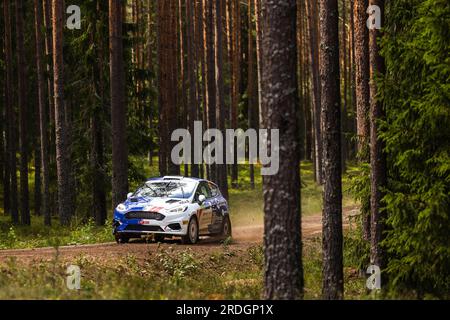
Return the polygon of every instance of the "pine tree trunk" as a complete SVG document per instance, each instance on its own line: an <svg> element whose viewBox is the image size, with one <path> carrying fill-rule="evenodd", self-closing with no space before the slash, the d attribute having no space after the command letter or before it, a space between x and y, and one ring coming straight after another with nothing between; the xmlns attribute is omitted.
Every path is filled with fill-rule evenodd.
<svg viewBox="0 0 450 320"><path fill-rule="evenodd" d="M167 143L166 139L168 130L167 127L166 111L164 107L167 102L166 91L163 87L167 85L167 70L165 70L167 62L166 48L165 47L167 43L164 40L166 36L165 32L167 28L167 7L167 1L162 2L158 1L157 4L157 20L158 26L157 31L158 63L158 101L159 117L158 121L159 141L159 171L161 176L165 176L167 173Z"/></svg>
<svg viewBox="0 0 450 320"><path fill-rule="evenodd" d="M348 86L347 70L348 72L347 47L347 29L346 25L347 21L347 5L346 0L342 0L342 12L341 16L342 20L341 32L342 62L342 67L341 76L343 84L343 93L342 102L343 102L341 118L341 155L342 159L341 161L342 173L346 172L346 161L348 157L348 150L347 145L346 138L348 119L348 100L347 96Z"/></svg>
<svg viewBox="0 0 450 320"><path fill-rule="evenodd" d="M16 224L19 223L18 201L17 196L18 192L17 187L17 177L16 172L17 168L16 159L16 119L13 100L13 69L12 46L11 23L11 17L10 2L4 2L3 8L4 10L4 24L5 32L4 30L5 64L6 75L5 84L5 99L7 120L7 143L9 170L9 176L6 177L10 179L10 191L9 204L12 223Z"/></svg>
<svg viewBox="0 0 450 320"><path fill-rule="evenodd" d="M342 198L341 175L341 115L340 76L339 65L338 0L320 0L320 59L321 97L322 108L321 110L323 149L323 170L324 178L323 211L322 221L323 225L323 287L322 291L323 299L343 299L343 245L342 222Z"/></svg>
<svg viewBox="0 0 450 320"><path fill-rule="evenodd" d="M215 69L216 65L215 60L215 51L214 47L215 41L214 9L214 1L205 0L204 5L204 12L205 16L204 27L206 38L205 54L206 60L206 77L207 99L207 105L206 103L208 125L206 126L210 129L216 129L217 125L216 120L216 105L217 101L215 83ZM217 180L217 168L216 164L211 164L209 167L209 179L215 183Z"/></svg>
<svg viewBox="0 0 450 320"><path fill-rule="evenodd" d="M265 255L265 284L264 295L266 299L297 299L303 296L303 281L300 209L299 143L298 138L298 94L296 65L297 61L296 42L296 0L271 1L267 0L261 0L262 8L261 30L263 35L262 42L263 47L261 61L264 66L261 77L264 89L262 93L262 107L265 111L265 121L268 129L280 129L280 168L278 173L272 176L265 176L263 180L265 223L264 247Z"/></svg>
<svg viewBox="0 0 450 320"><path fill-rule="evenodd" d="M313 126L315 161L315 180L320 186L323 182L322 140L321 125L321 117L320 113L321 99L318 56L319 54L319 48L317 24L318 24L317 17L318 11L317 7L318 5L317 1L307 0L308 12L308 26L310 38L310 67L312 91Z"/></svg>
<svg viewBox="0 0 450 320"><path fill-rule="evenodd" d="M366 25L367 15L366 11L368 6L368 0L354 0L354 13L355 35L355 76L357 129L357 143L358 157L360 161L368 163L370 160L369 152L370 122L369 116L370 106L370 89L369 85L370 77L369 52L369 33ZM370 240L370 212L362 212L363 226L363 239Z"/></svg>
<svg viewBox="0 0 450 320"><path fill-rule="evenodd" d="M52 0L53 31L53 50L54 90L56 145L57 176L58 184L58 202L60 221L62 225L69 225L73 211L73 205L72 200L75 195L72 193L70 173L71 172L70 151L70 145L66 115L67 113L64 97L64 81L63 58L63 22L64 10L62 2L57 0Z"/></svg>
<svg viewBox="0 0 450 320"><path fill-rule="evenodd" d="M386 156L384 152L384 144L379 135L379 121L385 118L383 103L379 98L379 90L375 78L381 76L385 71L384 60L380 53L380 47L378 41L382 34L379 30L374 29L369 31L370 78L371 76L370 87L370 139L371 189L371 263L382 268L385 266L385 253L381 245L384 236L385 222L386 215L382 208L382 200L384 196L383 188L387 186ZM384 0L370 0L368 4L380 6L381 12L381 24L383 27L384 21Z"/></svg>
<svg viewBox="0 0 450 320"><path fill-rule="evenodd" d="M240 92L241 80L240 73L241 57L240 42L241 38L240 33L241 33L240 14L240 0L232 0L232 39L233 53L231 57L232 59L232 94L231 117L231 129L238 129L238 108L240 100ZM237 152L237 147L235 143L234 154L234 162L231 166L231 179L232 188L238 188L238 175Z"/></svg>
<svg viewBox="0 0 450 320"><path fill-rule="evenodd" d="M216 116L218 128L225 137L225 116L226 110L224 92L224 83L223 66L224 62L223 55L223 30L223 13L222 11L223 7L222 0L215 0L215 64L216 62L215 71L216 97L217 101ZM217 183L224 197L228 200L228 192L227 169L226 164L219 164L217 167ZM224 143L223 153L225 154L226 147Z"/></svg>
<svg viewBox="0 0 450 320"><path fill-rule="evenodd" d="M196 18L197 22L198 44L196 49L200 67L199 73L200 75L198 85L198 91L200 96L199 103L201 99L202 109L203 110L199 110L199 114L198 118L202 119L204 124L207 124L206 117L207 96L206 79L206 61L205 52L204 48L206 43L205 37L204 18L204 7L203 0L199 0L197 4ZM200 177L203 178L205 177L205 167L202 163L200 166Z"/></svg>
<svg viewBox="0 0 450 320"><path fill-rule="evenodd" d="M186 25L187 21L184 15L185 11L183 8L183 0L178 0L178 10L179 32L179 42L180 46L179 51L180 75L180 80L181 84L180 89L180 108L181 106L180 123L182 128L189 129L188 124L188 89L187 85L188 81L187 62L188 58L187 53L187 29ZM184 175L189 177L189 164L184 162ZM185 0L184 5L187 6L186 2L190 0Z"/></svg>
<svg viewBox="0 0 450 320"><path fill-rule="evenodd" d="M248 3L248 69L248 86L247 90L248 98L248 120L249 128L256 129L258 128L257 121L258 112L257 109L257 83L255 75L257 73L255 59L256 61L255 40L253 33L255 30L255 26L253 22L255 13L253 0L249 0ZM250 184L252 189L256 188L255 187L255 168L254 164L250 163L249 167L250 177Z"/></svg>
<svg viewBox="0 0 450 320"><path fill-rule="evenodd" d="M53 76L52 63L51 59L47 59L46 68L47 78L48 100L49 127L50 130L49 141L50 146L54 145L55 138L54 136L55 132L54 128L55 124L55 114L53 86ZM53 39L52 30L52 25L51 0L43 0L42 2L44 18L45 34L44 42L45 44L45 55L48 57L52 57L53 53L52 52ZM50 150L50 162L55 160L55 156L54 151Z"/></svg>
<svg viewBox="0 0 450 320"><path fill-rule="evenodd" d="M128 165L127 130L127 110L125 100L125 78L123 60L123 49L122 26L123 20L122 1L118 0L109 0L109 20L110 50L110 67L111 111L112 143L112 200L113 208L126 199L128 188Z"/></svg>
<svg viewBox="0 0 450 320"><path fill-rule="evenodd" d="M4 214L10 214L10 171L9 167L8 146L8 139L9 132L8 125L9 117L8 119L7 103L6 84L3 77L2 79L1 84L1 102L0 119L2 123L0 125L0 160L1 164L0 168L1 172L0 173L1 181L3 189L3 204ZM2 68L2 72L7 71L4 69L5 63L5 36L2 36L0 42L0 48L2 48L1 54ZM4 24L2 19L2 30L4 33L5 28ZM8 5L7 3L3 3L2 7ZM0 20L4 17L0 15Z"/></svg>
<svg viewBox="0 0 450 320"><path fill-rule="evenodd" d="M49 208L49 172L48 123L48 119L46 97L46 87L43 61L42 57L43 49L43 38L42 33L43 21L42 17L43 15L40 1L34 0L35 26L36 56L36 63L38 83L38 96L39 114L40 136L40 148L41 154L40 158L41 162L42 188L42 201L40 210L44 215L44 221L45 225L51 225L51 218Z"/></svg>
<svg viewBox="0 0 450 320"><path fill-rule="evenodd" d="M169 103L167 104L168 134L169 145L168 160L168 174L173 175L180 175L180 167L171 161L170 154L177 143L170 140L171 135L179 126L177 114L178 114L178 108L177 110L178 103L182 97L179 97L177 89L179 74L177 60L178 56L177 51L178 51L177 18L177 7L178 1L174 0L170 0L169 17L170 18L168 28L169 35L168 40L171 44L168 49L169 59L169 76L170 80L168 88L169 98Z"/></svg>
<svg viewBox="0 0 450 320"><path fill-rule="evenodd" d="M43 21L45 28L44 42L45 46L46 63L46 71L48 108L48 112L49 150L49 168L56 167L56 147L55 143L56 139L55 134L55 114L54 97L53 74L53 67L52 62L53 51L52 44L53 46L51 0L43 0L42 5L44 17ZM57 200L57 192L52 192L51 186L56 186L57 183L56 178L50 175L49 180L50 189L49 198L49 215L58 215Z"/></svg>
<svg viewBox="0 0 450 320"><path fill-rule="evenodd" d="M104 156L104 144L103 137L104 133L102 127L101 115L105 113L105 93L104 76L103 72L104 68L104 34L97 35L96 31L102 28L98 28L105 23L102 13L106 11L106 7L101 0L97 0L96 5L99 16L94 24L100 25L92 30L91 37L93 43L98 42L97 50L98 64L94 65L92 78L96 94L101 100L94 104L95 109L91 117L91 138L92 142L91 151L91 166L93 174L92 186L93 196L93 215L95 223L100 226L104 225L107 217L106 198L106 184Z"/></svg>
<svg viewBox="0 0 450 320"><path fill-rule="evenodd" d="M19 141L20 147L20 199L19 204L20 208L21 222L24 225L30 225L29 195L28 176L28 135L27 131L28 127L27 118L27 87L26 89L27 76L25 56L24 37L24 19L23 0L15 0L16 32L16 40L18 80L18 92L19 120L19 127L20 137Z"/></svg>
<svg viewBox="0 0 450 320"><path fill-rule="evenodd" d="M148 4L147 8L148 12L147 26L148 30L147 47L147 59L146 57L147 64L147 68L149 72L154 73L155 71L153 60L154 45L153 40L154 33L153 22L152 13L153 15L153 0L148 0ZM151 136L150 137L150 141L148 153L148 158L149 166L152 167L153 165L153 148L154 138L153 131L154 133L153 116L153 106L154 108L153 98L150 98L147 111L148 123ZM153 90L155 84L152 76L148 82L148 90Z"/></svg>
<svg viewBox="0 0 450 320"><path fill-rule="evenodd" d="M194 128L194 123L197 119L197 110L198 104L196 73L196 68L198 60L197 53L195 49L195 29L194 31L195 8L193 8L193 1L187 0L186 5L187 41L186 40L187 48L187 56L192 58L187 59L188 61L187 69L189 86L189 97L188 114L189 120L188 125L190 133L193 134ZM192 151L191 158L191 177L199 177L199 169L198 165L194 163L194 154ZM194 143L192 140L191 150L194 150Z"/></svg>
<svg viewBox="0 0 450 320"><path fill-rule="evenodd" d="M262 16L261 5L261 0L254 0L255 10L255 18L256 40L257 63L258 77L258 93L259 115L259 125L262 129L266 128L265 122L265 118L266 110L263 109L262 100L263 84L261 80L263 69L264 69L262 56L263 52L262 41L262 34L263 36L261 25Z"/></svg>

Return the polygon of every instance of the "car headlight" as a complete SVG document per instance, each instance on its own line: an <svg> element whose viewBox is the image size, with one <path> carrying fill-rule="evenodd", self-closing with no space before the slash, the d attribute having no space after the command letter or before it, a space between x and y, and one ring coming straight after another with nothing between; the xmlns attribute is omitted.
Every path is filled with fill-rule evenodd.
<svg viewBox="0 0 450 320"><path fill-rule="evenodd" d="M126 206L123 204L119 204L116 209L117 211L122 212L126 210Z"/></svg>
<svg viewBox="0 0 450 320"><path fill-rule="evenodd" d="M179 213L183 212L187 210L188 206L183 206L179 207L169 210L170 213Z"/></svg>

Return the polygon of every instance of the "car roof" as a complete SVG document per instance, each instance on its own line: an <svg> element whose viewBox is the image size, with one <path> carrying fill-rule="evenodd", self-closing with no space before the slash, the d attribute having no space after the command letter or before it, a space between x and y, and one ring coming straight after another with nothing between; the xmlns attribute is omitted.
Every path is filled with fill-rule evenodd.
<svg viewBox="0 0 450 320"><path fill-rule="evenodd" d="M147 180L147 182L154 181L179 181L196 182L200 182L205 181L203 182L208 182L207 180L199 178L192 177L174 176L165 176L163 177L154 177Z"/></svg>

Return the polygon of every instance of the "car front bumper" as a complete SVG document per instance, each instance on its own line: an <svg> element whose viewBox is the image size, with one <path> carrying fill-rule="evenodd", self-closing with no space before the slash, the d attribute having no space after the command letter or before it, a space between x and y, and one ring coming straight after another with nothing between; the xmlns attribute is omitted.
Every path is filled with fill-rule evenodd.
<svg viewBox="0 0 450 320"><path fill-rule="evenodd" d="M158 234L172 236L184 236L187 234L190 215L186 213L167 215L162 221L142 219L127 219L124 213L121 213L116 210L114 213L113 230L113 234L125 234L140 237L138 236L153 234Z"/></svg>

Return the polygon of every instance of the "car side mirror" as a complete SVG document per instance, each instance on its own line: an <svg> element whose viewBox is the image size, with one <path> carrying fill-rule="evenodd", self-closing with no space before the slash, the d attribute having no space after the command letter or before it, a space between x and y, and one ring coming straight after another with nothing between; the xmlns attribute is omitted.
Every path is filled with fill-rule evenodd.
<svg viewBox="0 0 450 320"><path fill-rule="evenodd" d="M206 197L204 195L200 195L198 198L198 202L201 204L202 204L206 201Z"/></svg>
<svg viewBox="0 0 450 320"><path fill-rule="evenodd" d="M128 193L127 195L127 199L130 199L132 197L133 193Z"/></svg>

